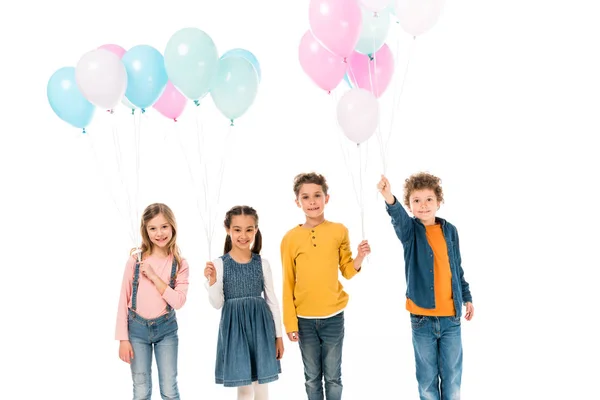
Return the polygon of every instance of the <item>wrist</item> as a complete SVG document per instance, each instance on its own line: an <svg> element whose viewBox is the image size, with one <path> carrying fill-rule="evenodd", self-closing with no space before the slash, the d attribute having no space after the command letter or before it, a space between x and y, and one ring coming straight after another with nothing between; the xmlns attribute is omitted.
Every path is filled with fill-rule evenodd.
<svg viewBox="0 0 600 400"><path fill-rule="evenodd" d="M361 269L363 260L365 258L362 256L357 256L354 261L354 266L355 270L359 271Z"/></svg>
<svg viewBox="0 0 600 400"><path fill-rule="evenodd" d="M384 198L387 204L392 205L396 202L395 198L393 194L391 194L384 197Z"/></svg>

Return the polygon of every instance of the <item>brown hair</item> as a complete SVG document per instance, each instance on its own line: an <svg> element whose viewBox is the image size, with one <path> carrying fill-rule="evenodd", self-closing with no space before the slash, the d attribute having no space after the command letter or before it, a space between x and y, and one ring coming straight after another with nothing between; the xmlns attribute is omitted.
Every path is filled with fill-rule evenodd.
<svg viewBox="0 0 600 400"><path fill-rule="evenodd" d="M321 186L324 194L327 195L328 190L328 186L326 180L326 179L323 175L313 172L309 173L302 173L295 176L294 181L294 192L297 199L301 186L305 184L316 184Z"/></svg>
<svg viewBox="0 0 600 400"><path fill-rule="evenodd" d="M226 214L224 222L224 226L227 230L231 228L231 221L234 216L246 215L254 218L255 222L255 228L258 228L258 215L255 209L249 206L242 205L240 206L236 206L231 208ZM260 254L262 246L262 236L260 230L257 229L254 242L252 246L251 251L256 254ZM228 253L232 248L232 243L230 235L227 235L224 246L224 254Z"/></svg>
<svg viewBox="0 0 600 400"><path fill-rule="evenodd" d="M420 172L410 176L410 177L405 180L404 189L404 204L408 207L410 207L410 196L413 191L428 189L431 189L434 193L437 199L440 204L444 201L443 196L443 191L441 185L441 179L431 174L424 172Z"/></svg>
<svg viewBox="0 0 600 400"><path fill-rule="evenodd" d="M172 237L167 246L167 252L169 255L173 255L177 263L177 270L181 264L181 258L179 249L176 243L177 237L177 224L173 212L167 205L160 203L154 203L146 207L142 216L140 229L142 241L141 247L142 255L146 253L152 253L152 244L147 231L147 225L149 221L158 215L162 214L167 221L171 225L172 231ZM132 255L135 250L137 249L132 249Z"/></svg>

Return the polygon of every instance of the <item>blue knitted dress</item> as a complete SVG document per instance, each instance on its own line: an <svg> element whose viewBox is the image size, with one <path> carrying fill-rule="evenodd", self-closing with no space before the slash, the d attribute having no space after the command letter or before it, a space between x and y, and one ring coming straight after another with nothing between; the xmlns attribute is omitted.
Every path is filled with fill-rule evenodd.
<svg viewBox="0 0 600 400"><path fill-rule="evenodd" d="M276 359L275 336L275 327L272 313L266 301L262 295L264 288L264 280L261 257L253 252L251 261L243 264L238 263L227 254L222 256L223 266L223 282L224 302L220 321L215 372L216 383L229 387L246 386L257 380L259 384L272 382L278 379L278 375L281 371L280 362Z"/></svg>

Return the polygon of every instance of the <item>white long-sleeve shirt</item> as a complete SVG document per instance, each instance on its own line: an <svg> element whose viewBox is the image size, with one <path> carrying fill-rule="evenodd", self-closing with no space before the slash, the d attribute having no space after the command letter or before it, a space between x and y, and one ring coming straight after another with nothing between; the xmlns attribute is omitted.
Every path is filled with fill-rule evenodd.
<svg viewBox="0 0 600 400"><path fill-rule="evenodd" d="M273 315L276 333L276 337L282 337L282 331L280 309L274 289L272 274L269 262L265 259L261 257L262 263L262 268L264 279L264 297ZM207 289L210 303L214 308L219 309L223 306L224 302L223 277L223 262L221 258L217 258L211 262L213 262L216 272L216 282L210 287L208 280L205 284L205 288Z"/></svg>

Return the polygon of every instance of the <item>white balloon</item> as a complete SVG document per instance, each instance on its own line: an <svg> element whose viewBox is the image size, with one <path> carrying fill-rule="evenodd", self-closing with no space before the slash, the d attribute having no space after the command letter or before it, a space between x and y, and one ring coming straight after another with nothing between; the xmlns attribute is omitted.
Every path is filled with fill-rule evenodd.
<svg viewBox="0 0 600 400"><path fill-rule="evenodd" d="M76 81L79 89L85 98L93 104L99 107L107 110L111 110L120 102L124 95L127 87L127 73L124 65L119 57L110 51L103 49L96 49L87 53L82 56L77 64L75 74Z"/></svg>
<svg viewBox="0 0 600 400"><path fill-rule="evenodd" d="M442 12L444 4L444 0L395 0L394 11L403 30L413 36L419 36L431 29L437 22Z"/></svg>
<svg viewBox="0 0 600 400"><path fill-rule="evenodd" d="M353 88L344 94L340 99L337 106L337 116L338 122L345 136L352 141L359 144L369 139L375 132L379 123L379 105L376 97L370 91L360 88Z"/></svg>

